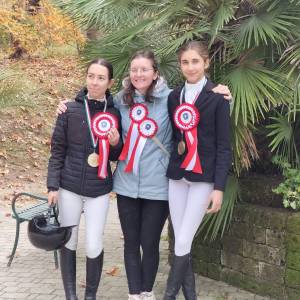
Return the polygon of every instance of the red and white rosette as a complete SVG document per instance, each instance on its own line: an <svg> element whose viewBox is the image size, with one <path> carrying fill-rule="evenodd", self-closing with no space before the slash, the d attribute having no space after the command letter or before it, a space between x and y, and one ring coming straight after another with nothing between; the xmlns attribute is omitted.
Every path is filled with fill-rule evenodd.
<svg viewBox="0 0 300 300"><path fill-rule="evenodd" d="M143 104L136 104L132 106L129 113L129 116L132 121L136 123L140 123L141 122L147 117L148 113L148 107Z"/></svg>
<svg viewBox="0 0 300 300"><path fill-rule="evenodd" d="M92 131L94 135L98 137L99 143L99 157L98 176L103 179L107 177L107 166L110 146L109 148L108 134L111 128L118 128L118 122L115 116L109 113L105 112L100 112L95 115L92 120Z"/></svg>
<svg viewBox="0 0 300 300"><path fill-rule="evenodd" d="M158 128L158 126L154 119L148 118L147 118L139 124L139 129L138 127L141 136L145 138L153 138L157 132Z"/></svg>
<svg viewBox="0 0 300 300"><path fill-rule="evenodd" d="M138 153L139 152L141 153L145 144L138 143L139 137L140 139L139 125L142 121L146 119L148 114L148 109L146 105L140 103L132 106L130 110L129 115L131 122L127 135L122 151L119 157L120 161L128 159L128 164L125 170L127 172L131 172L134 164L136 166L134 170L137 175L137 166L138 160L135 160L135 154L137 151L137 147L139 147ZM130 166L129 164L130 161Z"/></svg>
<svg viewBox="0 0 300 300"><path fill-rule="evenodd" d="M141 155L145 145L148 138L153 138L155 135L158 129L158 125L157 124L154 120L150 118L147 118L138 124L138 132L139 134L136 140L130 155L129 158L128 163L125 169L125 172L132 172L135 174L139 173L138 172L138 167Z"/></svg>
<svg viewBox="0 0 300 300"><path fill-rule="evenodd" d="M195 106L188 103L184 103L177 107L174 113L174 120L175 126L179 129L184 132L188 151L186 156L183 162L180 167L193 172L202 174L202 169L197 149L198 142L197 135L197 126L200 120L200 116L199 112Z"/></svg>

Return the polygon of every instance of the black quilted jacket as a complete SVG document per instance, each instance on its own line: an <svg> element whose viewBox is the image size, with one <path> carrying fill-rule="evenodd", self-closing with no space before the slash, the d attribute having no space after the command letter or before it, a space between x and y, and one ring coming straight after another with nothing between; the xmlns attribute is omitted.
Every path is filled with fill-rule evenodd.
<svg viewBox="0 0 300 300"><path fill-rule="evenodd" d="M56 122L52 137L51 146L51 157L49 158L47 184L48 190L58 190L60 187L83 196L95 197L109 193L112 189L112 175L109 161L107 166L108 176L104 179L100 179L97 174L99 168L91 167L87 164L87 156L93 152L92 144L86 118L83 100L88 90L82 89L76 97L74 102L67 103L67 112L59 115ZM113 99L111 95L107 95L107 112L114 114L118 118L119 124L119 132L121 137L121 124L119 111L113 105ZM88 100L91 116L104 110L104 103L93 100ZM121 138L119 144L114 147L110 146L109 160L117 160L122 148L122 143ZM96 151L98 154L98 147Z"/></svg>

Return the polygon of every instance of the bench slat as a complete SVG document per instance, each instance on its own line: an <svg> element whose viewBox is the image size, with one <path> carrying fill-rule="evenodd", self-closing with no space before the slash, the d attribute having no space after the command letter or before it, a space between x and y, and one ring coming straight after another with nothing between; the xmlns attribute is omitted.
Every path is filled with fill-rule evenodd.
<svg viewBox="0 0 300 300"><path fill-rule="evenodd" d="M25 208L25 209L18 211L17 212L18 217L23 220L30 220L35 216L37 215L48 211L49 207L47 202L40 204ZM14 214L13 217L15 218Z"/></svg>

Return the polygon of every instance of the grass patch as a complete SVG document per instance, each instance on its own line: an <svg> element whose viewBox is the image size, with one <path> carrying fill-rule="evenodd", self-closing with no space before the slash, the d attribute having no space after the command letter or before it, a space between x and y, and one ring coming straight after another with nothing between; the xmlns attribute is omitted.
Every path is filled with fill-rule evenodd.
<svg viewBox="0 0 300 300"><path fill-rule="evenodd" d="M78 56L78 49L76 44L72 45L50 45L49 47L45 48L40 51L36 52L35 54L42 58L61 58L73 56Z"/></svg>
<svg viewBox="0 0 300 300"><path fill-rule="evenodd" d="M24 73L20 71L4 68L0 68L0 108L3 109L8 107L17 106L29 106L33 105L32 97L37 91L37 87L30 82Z"/></svg>

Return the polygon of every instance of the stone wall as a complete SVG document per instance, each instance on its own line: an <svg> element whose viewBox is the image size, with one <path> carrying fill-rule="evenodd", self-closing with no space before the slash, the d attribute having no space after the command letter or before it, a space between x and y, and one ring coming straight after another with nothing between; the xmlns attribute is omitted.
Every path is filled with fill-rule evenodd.
<svg viewBox="0 0 300 300"><path fill-rule="evenodd" d="M193 243L193 262L195 272L214 279L224 281L228 283L262 295L268 295L276 299L300 300L300 213L293 213L283 209L263 207L251 204L238 204L234 212L233 221L229 232L225 234L223 238L212 243L204 242L199 234Z"/></svg>

